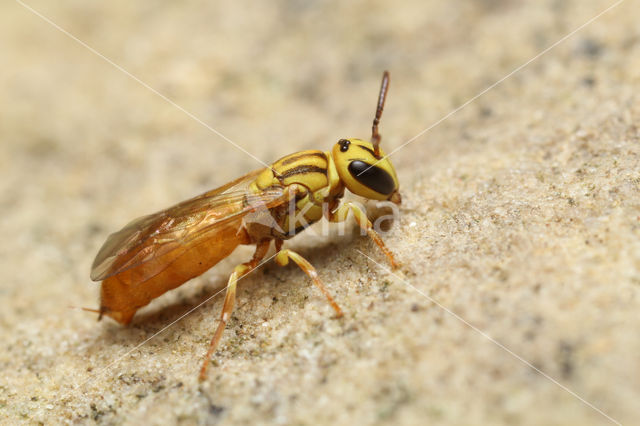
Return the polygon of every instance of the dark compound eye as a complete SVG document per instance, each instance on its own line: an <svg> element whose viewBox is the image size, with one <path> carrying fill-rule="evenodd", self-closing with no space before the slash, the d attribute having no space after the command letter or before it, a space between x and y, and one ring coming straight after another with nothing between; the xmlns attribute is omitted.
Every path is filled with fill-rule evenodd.
<svg viewBox="0 0 640 426"><path fill-rule="evenodd" d="M391 175L384 170L376 166L372 166L365 162L358 160L354 160L349 164L348 169L351 175L359 182L369 188L381 194L388 195L392 193L395 189L395 184Z"/></svg>
<svg viewBox="0 0 640 426"><path fill-rule="evenodd" d="M345 152L349 149L350 141L345 139L341 139L338 143L340 146L340 150L341 152Z"/></svg>

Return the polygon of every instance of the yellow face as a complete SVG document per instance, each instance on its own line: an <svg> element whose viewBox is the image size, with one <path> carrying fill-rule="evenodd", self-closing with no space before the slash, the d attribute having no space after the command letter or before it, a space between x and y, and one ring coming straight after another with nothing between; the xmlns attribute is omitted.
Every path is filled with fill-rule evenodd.
<svg viewBox="0 0 640 426"><path fill-rule="evenodd" d="M381 160L385 155L383 151L379 149L379 155L375 157L373 144L359 139L341 139L332 149L332 157L341 180L349 191L369 199L378 200L388 200L400 204L400 196L398 191L399 185L394 167L388 159Z"/></svg>

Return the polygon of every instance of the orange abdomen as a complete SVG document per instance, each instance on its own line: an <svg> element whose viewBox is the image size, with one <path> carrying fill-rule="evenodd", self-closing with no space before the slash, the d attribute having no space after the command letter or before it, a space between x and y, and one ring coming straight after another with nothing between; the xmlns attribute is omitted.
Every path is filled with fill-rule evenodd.
<svg viewBox="0 0 640 426"><path fill-rule="evenodd" d="M210 238L169 252L164 255L129 269L125 270L102 281L101 290L101 303L100 310L102 314L106 315L123 324L129 324L137 310L146 305L155 298L197 276L201 275L231 253L238 245L251 243L249 236L243 228L239 232L237 227L229 226L221 229L215 233L215 238Z"/></svg>

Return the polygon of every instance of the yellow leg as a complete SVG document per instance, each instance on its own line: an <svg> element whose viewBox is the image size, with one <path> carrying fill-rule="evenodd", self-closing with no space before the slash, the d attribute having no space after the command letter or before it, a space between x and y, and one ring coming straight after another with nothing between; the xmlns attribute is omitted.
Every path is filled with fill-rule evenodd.
<svg viewBox="0 0 640 426"><path fill-rule="evenodd" d="M226 289L226 293L221 316L220 322L212 339L207 353L200 371L199 380L201 381L206 378L206 373L210 360L218 345L227 323L231 316L235 302L236 286L238 279L255 268L264 257L270 245L270 240L265 240L257 244L256 250L251 261L242 264L235 267L233 272L230 277Z"/></svg>
<svg viewBox="0 0 640 426"><path fill-rule="evenodd" d="M399 264L395 259L393 253L388 249L379 235L373 228L372 224L364 212L356 205L350 202L344 202L334 213L328 212L327 219L331 222L341 222L346 221L349 211L352 211L355 219L359 226L367 232L369 236L375 243L381 249L388 259L393 269L399 268Z"/></svg>
<svg viewBox="0 0 640 426"><path fill-rule="evenodd" d="M288 264L289 260L293 260L311 279L316 286L320 289L336 312L338 318L339 317L343 316L342 311L322 282L318 277L316 269L305 259L299 254L288 249L280 250L282 243L281 241L276 241L276 248L278 251L275 260L280 266L284 266Z"/></svg>

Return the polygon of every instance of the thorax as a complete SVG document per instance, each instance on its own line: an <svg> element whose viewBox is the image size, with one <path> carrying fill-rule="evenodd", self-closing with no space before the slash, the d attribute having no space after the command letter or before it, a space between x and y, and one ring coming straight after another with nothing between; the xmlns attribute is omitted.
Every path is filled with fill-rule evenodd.
<svg viewBox="0 0 640 426"><path fill-rule="evenodd" d="M280 187L285 188L295 184L300 191L295 200L295 206L282 206L272 210L271 214L280 229L270 231L272 237L285 239L292 237L313 223L321 219L325 209L333 209L344 192L344 187L340 180L330 152L324 152L317 150L307 150L288 155L278 160L260 173L250 187L251 192L258 193L267 189ZM264 234L264 229L259 232Z"/></svg>

